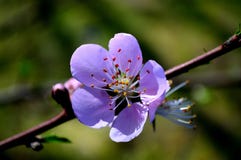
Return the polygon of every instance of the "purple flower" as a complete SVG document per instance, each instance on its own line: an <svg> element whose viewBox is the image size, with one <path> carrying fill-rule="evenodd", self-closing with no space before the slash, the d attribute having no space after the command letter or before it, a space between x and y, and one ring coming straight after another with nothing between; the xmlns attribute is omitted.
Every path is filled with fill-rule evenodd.
<svg viewBox="0 0 241 160"><path fill-rule="evenodd" d="M149 60L143 67L142 60L142 54L136 38L129 34L123 33L118 33L109 41L109 51L98 45L94 44L89 44L81 45L73 54L70 62L72 75L81 83L85 86L77 89L72 96L72 104L75 115L81 123L93 128L99 128L107 126L111 127L110 133L110 137L113 141L120 142L127 142L139 135L142 131L148 115L149 114L150 121L154 120L157 107L163 102L166 93L169 87L163 68L159 64L152 60Z"/></svg>

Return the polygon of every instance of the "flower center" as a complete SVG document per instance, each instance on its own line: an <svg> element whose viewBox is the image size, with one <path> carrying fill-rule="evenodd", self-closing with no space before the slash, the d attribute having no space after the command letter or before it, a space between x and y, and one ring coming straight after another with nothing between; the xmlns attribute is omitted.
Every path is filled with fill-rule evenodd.
<svg viewBox="0 0 241 160"><path fill-rule="evenodd" d="M118 65L115 65L115 73L112 77L112 83L108 84L105 88L109 90L107 92L110 96L111 101L110 105L113 105L111 104L115 103L115 107L113 108L115 111L115 115L118 115L126 106L130 107L132 103L136 102L140 102L140 94L138 90L137 90L139 83L139 76L134 77L130 76L127 76L126 72L121 72L118 67Z"/></svg>
<svg viewBox="0 0 241 160"><path fill-rule="evenodd" d="M139 83L139 75L135 76L130 76L130 64L133 62L129 59L128 59L126 68L123 72L123 69L121 70L118 63L116 63L116 56L111 59L107 57L102 60L107 61L111 60L112 64L113 64L113 68L109 69L103 68L102 70L111 80L111 82L106 80L105 78L101 79L97 78L94 74L90 74L90 75L93 79L97 81L105 84L105 87L98 87L93 84L90 85L90 87L103 90L107 92L109 96L110 100L110 104L108 104L112 107L113 105L114 107L110 109L115 111L115 115L118 115L123 109L127 107L131 107L132 103L139 102L141 102L140 95L141 91L139 89L138 91Z"/></svg>

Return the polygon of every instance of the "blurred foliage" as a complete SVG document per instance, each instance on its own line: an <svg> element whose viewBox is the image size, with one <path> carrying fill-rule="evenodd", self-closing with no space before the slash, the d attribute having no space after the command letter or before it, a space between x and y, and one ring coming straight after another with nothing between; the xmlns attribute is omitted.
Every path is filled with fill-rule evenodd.
<svg viewBox="0 0 241 160"><path fill-rule="evenodd" d="M107 48L109 39L116 33L121 32L131 33L139 40L145 60L155 59L166 69L186 61L215 47L230 37L237 29L241 19L241 0L233 0L206 1L200 0L191 1L185 0L181 1L173 0L124 0L120 1L104 0L96 1L92 0L86 1L71 0L67 1L59 0L20 0L0 0L0 117L0 139L6 138L40 123L59 113L61 109L50 97L51 86L58 82L63 82L71 76L69 69L69 61L73 51L82 43L98 43ZM241 74L241 50L239 49L217 59L208 65L200 67L178 77L174 78L174 83L190 79L190 85L174 96L179 97L185 96L195 101L195 111L198 116L197 121L197 130L193 131L174 124L163 118L157 118L157 130L153 134L151 125L147 123L143 132L138 138L128 143L113 143L108 136L109 129L94 130L80 124L77 120L73 120L48 131L43 135L53 134L69 138L72 144L46 144L41 152L35 152L23 146L16 147L0 153L0 159L117 159L180 159L191 160L210 159L215 160L240 159L241 137L241 108L241 94L240 90Z"/></svg>

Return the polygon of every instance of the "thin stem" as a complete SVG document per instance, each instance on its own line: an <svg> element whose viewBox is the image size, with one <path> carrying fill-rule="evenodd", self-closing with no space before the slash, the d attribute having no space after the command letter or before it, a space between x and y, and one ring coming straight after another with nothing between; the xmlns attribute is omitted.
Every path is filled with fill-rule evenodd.
<svg viewBox="0 0 241 160"><path fill-rule="evenodd" d="M43 123L28 130L8 138L0 142L0 151L8 149L15 146L20 145L26 144L31 142L30 140L37 135L57 126L74 118L75 118L72 109L68 91L63 85L59 84L58 83L56 88L53 88L52 93L53 97L64 109L60 114L53 118ZM221 45L211 50L206 53L186 62L174 67L170 69L165 72L167 78L169 79L184 73L192 69L201 65L206 64L212 60L237 48L241 47L241 34L239 33L234 35L229 39Z"/></svg>
<svg viewBox="0 0 241 160"><path fill-rule="evenodd" d="M212 60L233 50L237 48L241 47L241 34L236 34L234 35L221 45L211 50L206 53L201 55L186 62L169 69L165 72L167 78L170 79L177 76L181 74L189 71L189 70L197 67L204 64L207 64Z"/></svg>
<svg viewBox="0 0 241 160"><path fill-rule="evenodd" d="M37 135L44 132L61 124L74 118L75 117L68 116L67 112L65 112L65 110L59 114L51 119L43 123L32 128L21 133L15 135L4 140L0 142L0 151L4 150L20 145L26 144L31 142L32 141L28 141Z"/></svg>

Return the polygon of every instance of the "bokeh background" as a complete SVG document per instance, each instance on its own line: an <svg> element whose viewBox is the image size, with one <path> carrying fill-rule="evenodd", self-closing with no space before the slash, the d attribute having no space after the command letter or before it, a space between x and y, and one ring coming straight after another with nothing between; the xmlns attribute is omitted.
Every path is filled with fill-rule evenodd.
<svg viewBox="0 0 241 160"><path fill-rule="evenodd" d="M186 61L215 47L227 39L238 30L239 23L241 23L241 0L215 0L211 1L201 0L190 1L186 0L179 1L175 0L124 0L120 1L106 0L90 1L67 0L0 0L0 136L1 140L34 126L58 114L62 109L51 99L50 92L53 84L66 81L70 76L69 63L72 52L82 43L98 43L107 48L109 39L116 33L121 32L131 33L139 40L145 60L154 59L167 69ZM114 143L109 138L109 128L99 130L91 129L81 124L76 120L72 120L46 132L42 135L56 135L69 138L72 142L71 144L50 143L45 145L42 151L36 152L23 146L16 147L0 153L0 159L8 160L17 159L96 159L137 159L194 160L204 160L209 159L216 160L239 159L241 152L241 93L240 89L241 79L241 49L237 49L213 61L207 65L199 67L173 79L174 85L186 80L190 80L190 84L174 95L174 98L187 97L195 103L194 111L198 116L196 120L197 130L191 130L175 124L161 117L157 118L157 130L153 133L151 125L147 122L141 136L128 143Z"/></svg>

